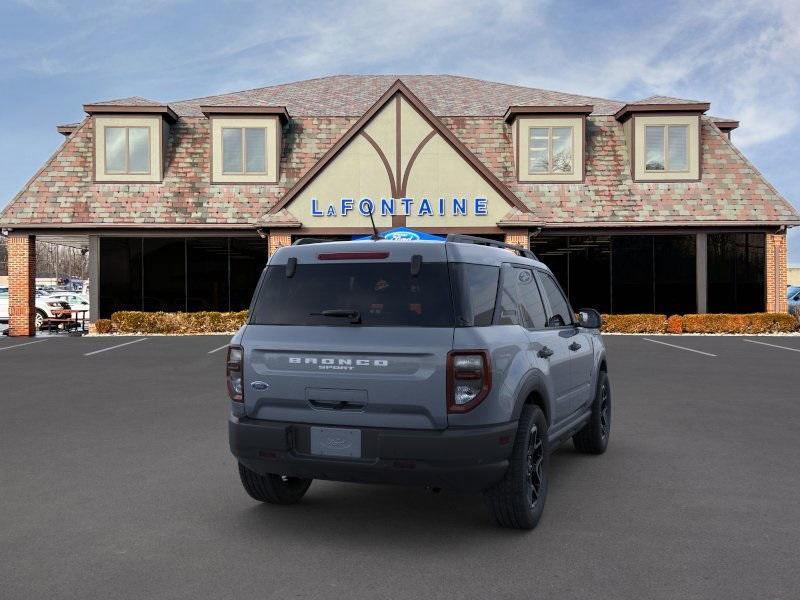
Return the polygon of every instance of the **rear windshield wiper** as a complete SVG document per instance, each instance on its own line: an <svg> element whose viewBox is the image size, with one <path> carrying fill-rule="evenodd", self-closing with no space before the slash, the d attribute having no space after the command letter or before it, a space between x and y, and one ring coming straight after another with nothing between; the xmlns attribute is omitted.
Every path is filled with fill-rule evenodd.
<svg viewBox="0 0 800 600"><path fill-rule="evenodd" d="M348 309L331 309L318 312L310 313L311 316L320 316L340 318L348 318L351 324L361 324L361 316L359 311Z"/></svg>

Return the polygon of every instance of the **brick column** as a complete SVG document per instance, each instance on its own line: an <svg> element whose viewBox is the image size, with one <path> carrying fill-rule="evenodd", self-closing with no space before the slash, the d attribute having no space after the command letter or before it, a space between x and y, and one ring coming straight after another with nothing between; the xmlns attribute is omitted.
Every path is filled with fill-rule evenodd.
<svg viewBox="0 0 800 600"><path fill-rule="evenodd" d="M787 245L785 232L778 234L766 234L765 247L765 311L770 312L788 312L788 306L786 293L788 268L787 263Z"/></svg>
<svg viewBox="0 0 800 600"><path fill-rule="evenodd" d="M8 239L9 307L9 336L30 336L35 335L35 286L36 266L35 235L10 234Z"/></svg>
<svg viewBox="0 0 800 600"><path fill-rule="evenodd" d="M529 233L527 229L512 229L505 232L505 243L519 246L526 249L530 249L530 244Z"/></svg>
<svg viewBox="0 0 800 600"><path fill-rule="evenodd" d="M271 230L268 235L268 256L270 257L281 247L291 245L291 231L275 229L277 230Z"/></svg>

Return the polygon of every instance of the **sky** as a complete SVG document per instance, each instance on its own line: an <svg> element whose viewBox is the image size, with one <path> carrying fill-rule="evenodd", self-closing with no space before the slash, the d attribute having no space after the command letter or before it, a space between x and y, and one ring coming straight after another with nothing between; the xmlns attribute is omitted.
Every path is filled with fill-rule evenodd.
<svg viewBox="0 0 800 600"><path fill-rule="evenodd" d="M336 2L298 0L283 3L254 0L4 0L0 1L0 166L0 207L7 203L64 139L55 130L56 124L80 121L84 103L134 95L166 102L341 73L448 73L534 87L629 101L656 94L711 102L711 114L741 121L732 139L785 198L800 207L800 54L800 0L742 0L590 2L527 0L445 2L436 0ZM800 230L789 233L790 263L800 264Z"/></svg>

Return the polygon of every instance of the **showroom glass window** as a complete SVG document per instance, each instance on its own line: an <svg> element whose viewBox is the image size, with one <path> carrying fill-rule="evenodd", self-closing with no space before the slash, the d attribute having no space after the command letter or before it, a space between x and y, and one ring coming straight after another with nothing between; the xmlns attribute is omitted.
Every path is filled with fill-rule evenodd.
<svg viewBox="0 0 800 600"><path fill-rule="evenodd" d="M625 314L636 313L650 313L683 314L696 312L696 241L693 235L551 236L533 237L532 248L536 254L551 270L564 289L572 305L578 308L594 308L603 313Z"/></svg>
<svg viewBox="0 0 800 600"><path fill-rule="evenodd" d="M262 127L222 127L222 138L223 174L265 174L267 170L266 157L267 129Z"/></svg>
<svg viewBox="0 0 800 600"><path fill-rule="evenodd" d="M530 174L569 174L573 172L573 127L529 127L528 170Z"/></svg>
<svg viewBox="0 0 800 600"><path fill-rule="evenodd" d="M708 311L713 313L736 312L762 312L765 308L765 235L760 233L722 233L708 235L707 247L708 261Z"/></svg>
<svg viewBox="0 0 800 600"><path fill-rule="evenodd" d="M259 238L211 237L177 238L149 237L121 238L117 237L101 237L99 267L99 315L106 319L114 312L121 310L172 311L235 311L248 309L259 277L267 261L266 244Z"/></svg>
<svg viewBox="0 0 800 600"><path fill-rule="evenodd" d="M105 174L148 174L150 170L150 127L139 126L135 127L108 126L104 128Z"/></svg>
<svg viewBox="0 0 800 600"><path fill-rule="evenodd" d="M647 125L645 129L645 170L650 171L675 172L689 171L688 125Z"/></svg>

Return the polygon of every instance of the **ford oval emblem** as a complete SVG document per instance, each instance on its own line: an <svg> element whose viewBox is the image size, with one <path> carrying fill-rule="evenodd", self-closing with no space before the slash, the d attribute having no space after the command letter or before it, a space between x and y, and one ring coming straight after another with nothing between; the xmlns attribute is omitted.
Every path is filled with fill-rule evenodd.
<svg viewBox="0 0 800 600"><path fill-rule="evenodd" d="M251 387L256 390L265 390L269 388L269 384L265 382L261 381L255 381L251 383Z"/></svg>
<svg viewBox="0 0 800 600"><path fill-rule="evenodd" d="M393 232L389 232L385 235L385 239L389 240L398 241L407 241L420 240L420 235L412 231L395 231Z"/></svg>

